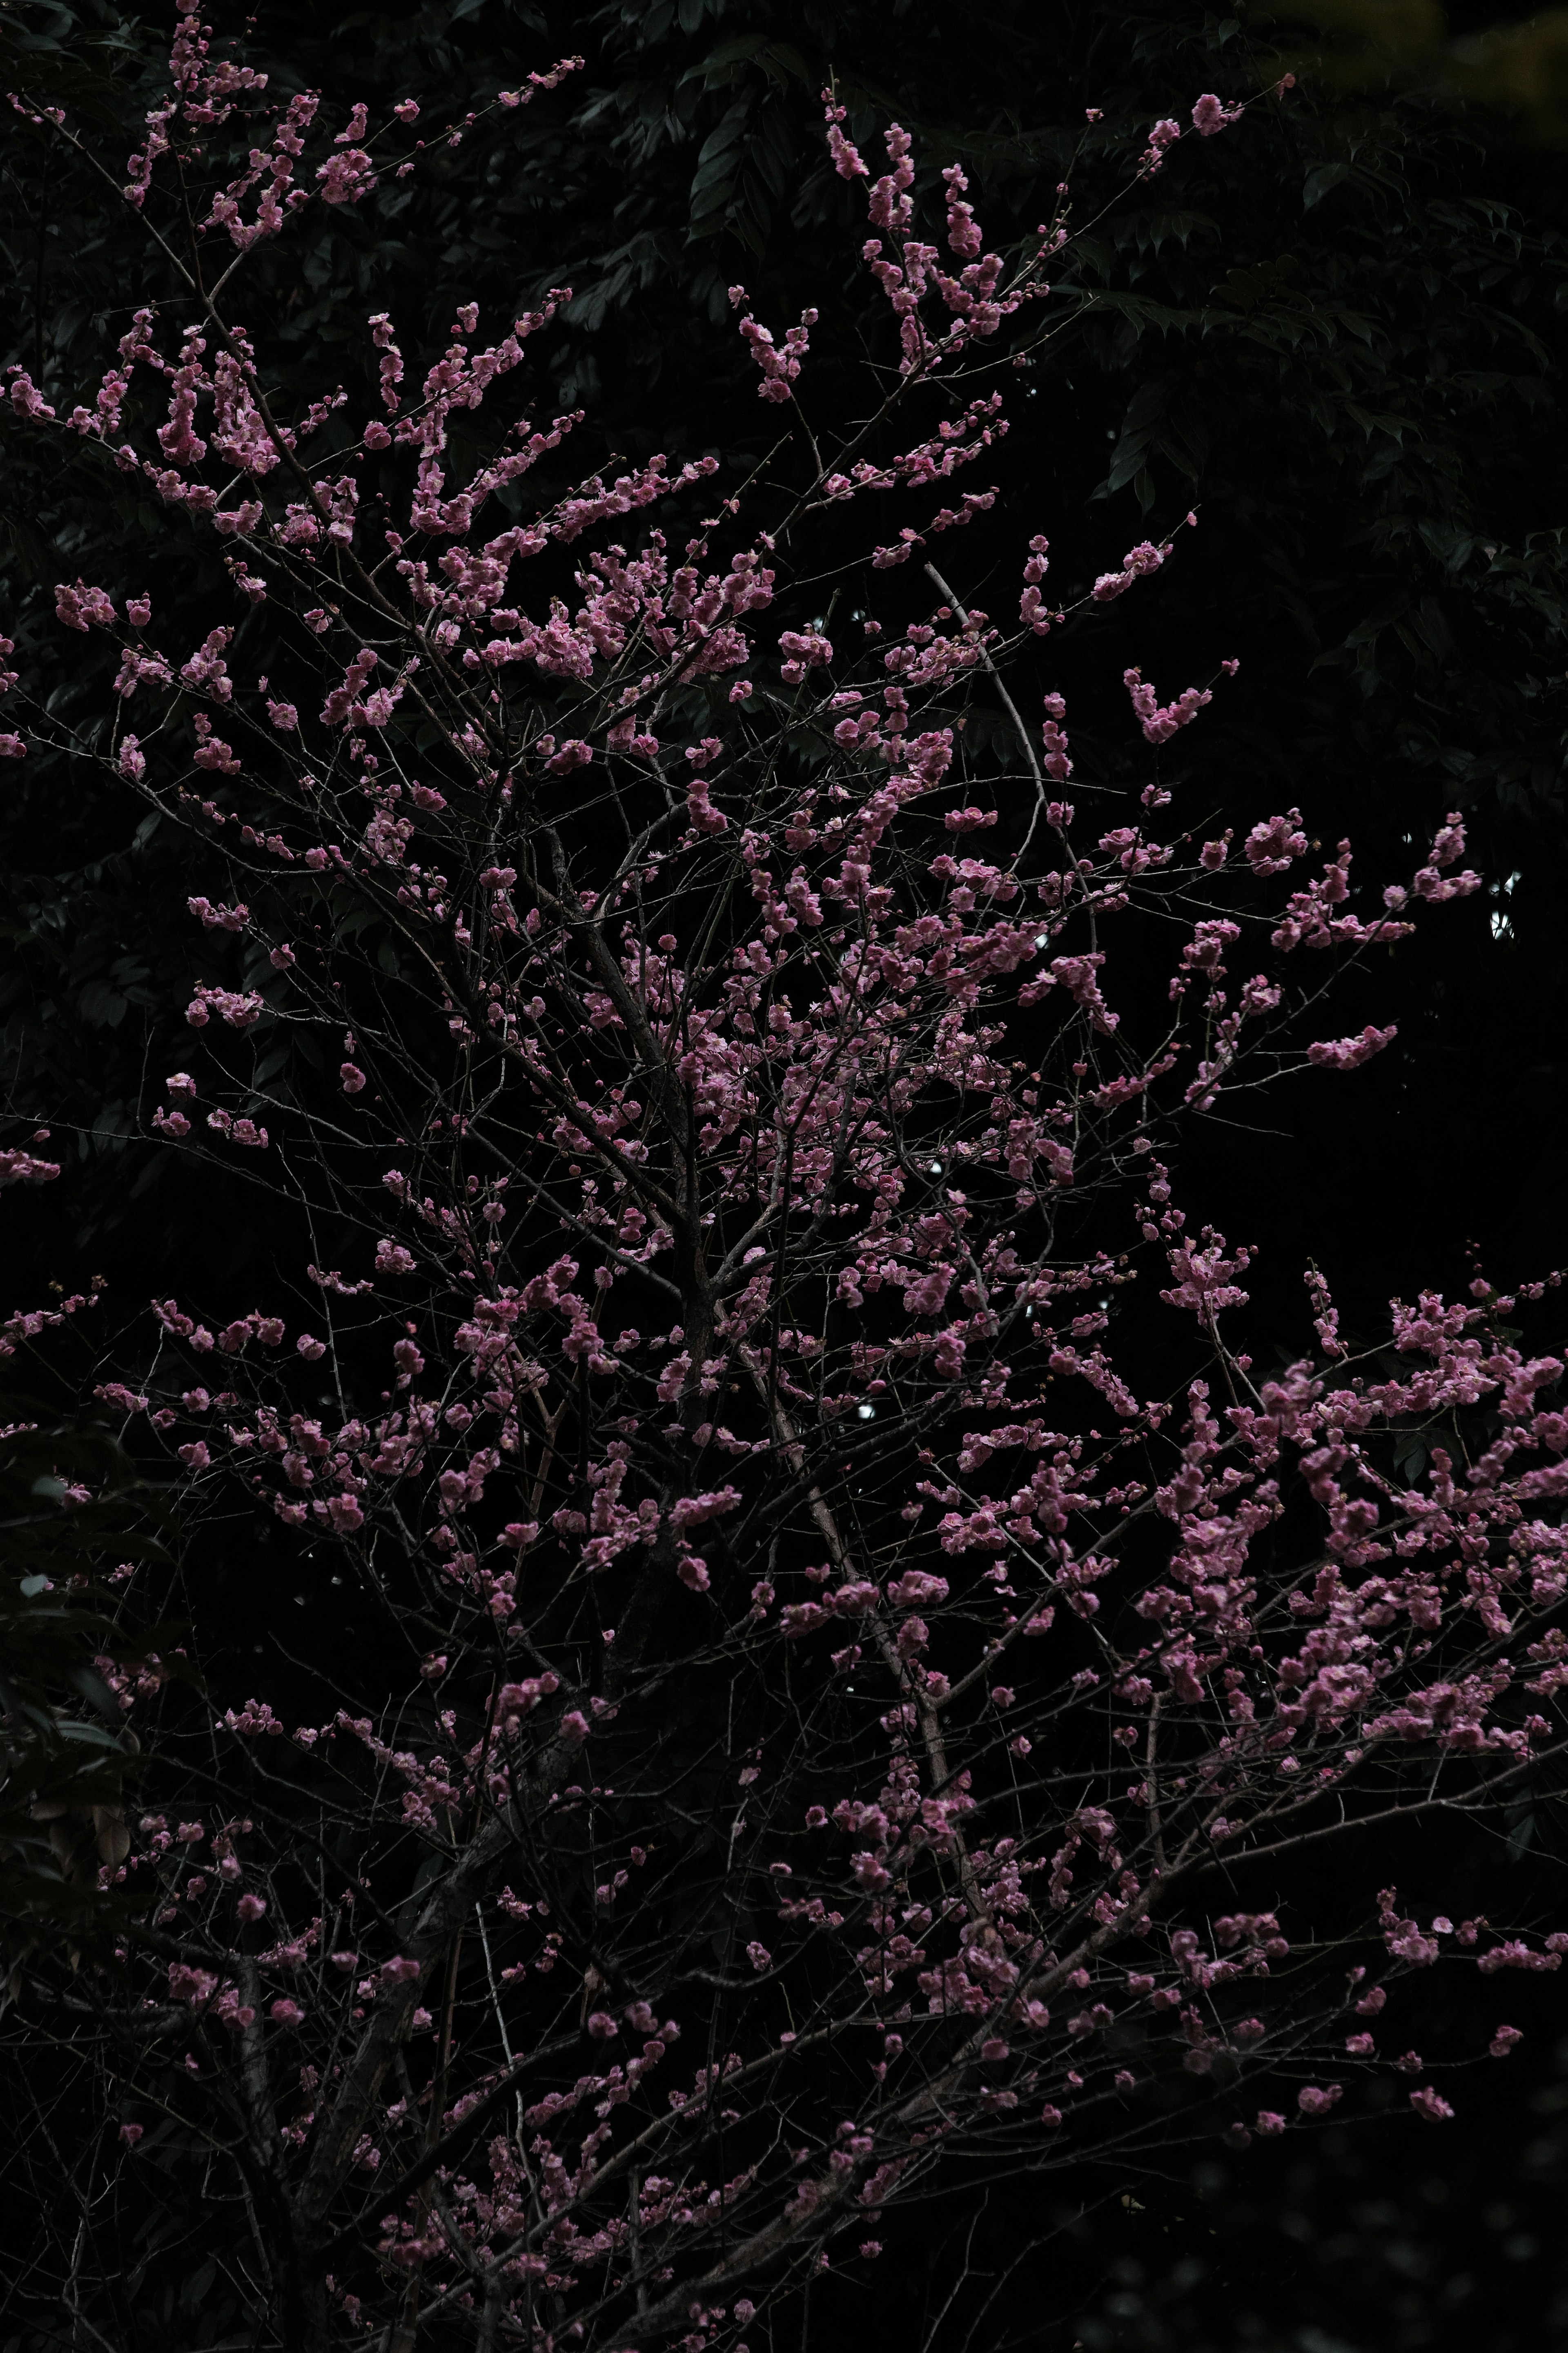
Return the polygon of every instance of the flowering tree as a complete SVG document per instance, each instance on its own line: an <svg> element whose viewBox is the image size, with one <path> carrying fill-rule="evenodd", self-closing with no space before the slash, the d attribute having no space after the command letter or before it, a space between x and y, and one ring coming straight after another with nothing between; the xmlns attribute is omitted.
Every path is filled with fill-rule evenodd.
<svg viewBox="0 0 1568 2353"><path fill-rule="evenodd" d="M1067 203L1021 254L988 252L956 167L929 187L945 227L927 243L910 137L894 126L876 178L826 101L834 166L865 190L889 328L857 413L813 409L813 311L778 337L731 290L782 444L745 490L718 496L711 459L558 479L575 415L536 424L517 395L559 296L487 344L469 304L415 387L389 316L363 322L380 389L367 417L339 389L288 414L244 297L246 256L317 204L359 205L418 164L412 104L374 137L363 106L333 134L309 91L277 106L188 10L124 191L184 290L178 329L140 310L105 380L63 417L15 369L16 411L226 543L236 605L194 646L165 641L148 596L61 583L58 623L119 645L113 707L74 735L18 689L3 749L104 764L191 843L191 1035L146 1118L180 1152L231 1157L297 1209L301 1253L258 1302L164 1299L102 1353L94 1394L176 1483L186 1541L181 1648L100 1664L149 1759L132 1850L101 1867L128 1912L111 1967L26 1978L15 2029L69 2059L112 2175L155 2208L221 2193L243 2221L212 2259L253 2342L727 2347L827 2265L871 2262L900 2204L970 2166L1062 2168L1190 2136L1299 2132L1391 2069L1427 2123L1455 2111L1399 2028L1412 1972L1557 1970L1568 1934L1413 1916L1364 1873L1367 1826L1500 1809L1562 1755L1564 1415L1542 1403L1563 1364L1522 1348L1510 1295L1394 1303L1390 1346L1357 1360L1316 1271L1299 1355L1266 1376L1244 1345L1247 1250L1187 1223L1167 1152L1184 1118L1296 1070L1353 1071L1394 1033L1321 1034L1331 976L1474 887L1458 818L1358 910L1348 844L1320 857L1296 808L1238 830L1199 817L1166 749L1223 690L1228 662L1171 698L1125 670L1143 777L1075 808L1066 703L1047 684L1047 539L1020 530L1005 626L949 586L938 539L994 508L973 471L1007 427L997 374L1051 340L1048 270L1074 232ZM274 1638L255 1677L214 1631L203 1575L259 1518L271 1618L292 1590L324 1630L352 1595L355 1640ZM1109 564L1085 604L1158 595L1176 532ZM1141 172L1231 116L1209 96L1152 131ZM65 2232L57 2293L78 2314L113 2295ZM1300 1858L1340 1841L1338 1894L1302 1913ZM12 1318L5 1348L47 1346L63 1310ZM37 1134L5 1156L12 1181L47 1181ZM154 1609L146 1571L120 1578L121 1617Z"/></svg>

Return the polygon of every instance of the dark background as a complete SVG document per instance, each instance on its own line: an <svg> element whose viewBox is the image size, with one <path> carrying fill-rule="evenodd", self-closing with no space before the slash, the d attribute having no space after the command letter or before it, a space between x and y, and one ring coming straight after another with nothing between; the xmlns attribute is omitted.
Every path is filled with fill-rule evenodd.
<svg viewBox="0 0 1568 2353"><path fill-rule="evenodd" d="M1390 1293L1468 1280L1472 1243L1500 1282L1547 1271L1563 1250L1564 726L1568 577L1561 366L1568 280L1563 155L1501 116L1459 111L1397 73L1356 90L1310 83L1214 142L1185 142L1150 188L1117 196L1152 117L1187 111L1199 90L1249 97L1276 26L1182 0L1145 7L680 0L589 9L462 0L455 9L266 8L252 40L280 88L321 86L335 105L414 97L439 122L573 49L584 71L426 166L394 202L330 216L258 262L251 297L280 332L290 392L367 381L366 312L390 310L410 353L441 341L455 302L478 300L485 327L563 280L576 289L538 405L588 408L573 462L712 449L738 480L772 433L723 297L739 278L775 332L814 301L824 404L865 298L855 196L826 167L816 91L831 69L862 143L892 114L916 133L924 186L955 157L994 241L1044 217L1090 103L1105 111L1073 173L1080 217L1108 204L1065 282L1099 294L1015 388L994 515L945 547L968 596L1008 615L1020 522L1052 539L1051 589L1066 596L1195 507L1201 522L1160 581L1036 648L1037 683L1068 693L1079 777L1116 782L1130 756L1121 669L1137 659L1165 696L1236 654L1242 670L1176 750L1183 808L1237 826L1299 803L1315 839L1354 839L1364 907L1458 807L1488 886L1348 983L1334 1030L1398 1019L1399 1045L1353 1078L1301 1082L1254 1107L1252 1129L1200 1124L1184 1146L1182 1198L1263 1250L1253 1290L1262 1349L1302 1345L1302 1263L1330 1273L1352 1335L1371 1334ZM1568 2177L1568 2054L1556 1978L1487 1984L1473 1999L1529 2031L1519 2055L1459 2080L1460 2126L1438 2133L1395 2116L1237 2158L1209 2141L1162 2179L1050 2176L996 2187L973 2242L977 2279L1040 2242L983 2312L973 2296L934 2329L932 2348L1028 2344L1386 2353L1427 2347L1524 2353L1568 2327L1559 2220ZM127 1317L154 1289L247 1306L294 1240L279 1204L148 1140L149 1086L178 1064L193 964L189 852L83 771L34 757L0 776L0 1061L11 1143L47 1121L63 1180L5 1200L7 1304L101 1273ZM104 649L57 628L49 587L79 573L199 632L230 604L212 542L169 529L133 486L60 457L0 413L0 590L23 664L73 717L105 702ZM59 406L90 393L134 301L169 296L139 230L68 153L10 130L0 183L6 347ZM104 8L8 5L0 16L5 80L43 89L124 153L161 27ZM1527 1798L1503 1847L1435 1829L1386 1862L1408 1900L1499 1911L1560 1902L1554 1820ZM825 2283L803 2337L923 2345L947 2217L939 2207L892 2241L870 2304Z"/></svg>

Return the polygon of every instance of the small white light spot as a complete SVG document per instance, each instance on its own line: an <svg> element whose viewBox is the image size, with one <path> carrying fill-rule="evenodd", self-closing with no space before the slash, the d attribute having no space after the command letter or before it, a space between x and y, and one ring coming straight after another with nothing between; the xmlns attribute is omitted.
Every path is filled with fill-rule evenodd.
<svg viewBox="0 0 1568 2353"><path fill-rule="evenodd" d="M873 1404L865 1401L858 1409L858 1418L863 1421L868 1421L876 1417L876 1409Z"/></svg>

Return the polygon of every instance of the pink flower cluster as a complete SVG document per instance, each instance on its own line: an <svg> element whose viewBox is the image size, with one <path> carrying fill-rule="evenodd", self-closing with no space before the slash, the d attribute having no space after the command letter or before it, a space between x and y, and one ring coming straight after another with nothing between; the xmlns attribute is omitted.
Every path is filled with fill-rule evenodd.
<svg viewBox="0 0 1568 2353"><path fill-rule="evenodd" d="M1062 695L1020 717L1009 665L1048 633L1046 534L1021 541L1018 619L1005 630L912 558L995 494L853 535L862 497L920 498L997 443L1003 397L971 380L1043 300L1051 232L1011 262L989 250L958 167L921 193L910 134L892 125L876 179L827 101L827 154L868 203L868 269L885 302L885 438L816 417L777 480L715 498L711 459L553 479L576 416L494 422L563 290L484 346L468 301L419 377L384 313L366 322L370 414L358 427L335 392L282 427L265 356L217 306L164 357L142 311L98 390L63 422L16 370L11 402L28 430L96 438L233 555L239 618L264 594L279 676L252 674L237 624L159 651L149 601L61 584L58 623L120 644L113 710L154 713L92 755L203 845L193 945L228 978L193 985L191 1053L149 1124L174 1150L271 1152L237 1168L298 1187L322 1256L208 1314L166 1298L93 1386L178 1498L198 1620L203 1561L258 1524L293 1637L352 1603L374 1640L326 1635L284 1674L191 1632L192 1660L100 1669L175 1799L105 1873L154 1932L126 1947L124 2078L190 2105L193 2146L242 2135L275 2275L308 2277L323 2244L351 2322L461 2306L599 2349L747 2326L763 2297L979 2143L1030 2163L1157 2147L1178 2099L1237 2147L1346 2117L1369 2073L1427 2123L1454 2114L1393 2029L1415 1971L1552 1977L1568 1932L1414 1913L1363 1879L1362 1822L1415 1820L1436 1785L1479 1813L1548 1779L1568 1745L1563 1360L1531 1327L1549 1287L1392 1302L1389 1345L1353 1351L1318 1271L1295 1351L1260 1371L1246 1344L1256 1256L1180 1205L1170 1150L1187 1117L1280 1068L1337 1079L1396 1042L1392 1024L1314 1039L1326 978L1478 888L1455 816L1367 916L1352 910L1349 845L1317 853L1301 811L1246 812L1202 843L1142 776L1080 821ZM275 106L186 7L130 192L243 109L244 144L202 203L241 257L307 207L366 201L391 166L359 106L322 153L310 96ZM763 398L805 402L812 311L778 343L742 311ZM1213 689L1158 694L1126 667L1138 761L1201 719ZM1135 545L1081 603L1163 593L1171 538ZM0 1353L63 1343L84 1301L9 1318ZM390 500L367 524L345 445L384 452ZM1005 758L975 753L977 693L1016 724ZM44 1131L0 1155L0 1182L45 1181ZM816 607L824 545L869 608ZM1292 1858L1345 1839L1343 1869L1298 1880ZM1205 93L1191 119L1206 139L1239 111ZM269 1096L276 1041L300 1045L295 1081ZM290 1324L301 1273L318 1329ZM1183 134L1156 124L1143 172Z"/></svg>

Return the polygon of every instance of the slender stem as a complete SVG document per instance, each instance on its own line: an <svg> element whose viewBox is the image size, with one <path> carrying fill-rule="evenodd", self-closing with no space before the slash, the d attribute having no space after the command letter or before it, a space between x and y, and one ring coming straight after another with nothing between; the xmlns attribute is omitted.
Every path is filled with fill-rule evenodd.
<svg viewBox="0 0 1568 2353"><path fill-rule="evenodd" d="M1046 803L1044 774L1027 731L1016 704L982 638L974 639L982 662L1013 723L1030 769L1036 790L1036 801L1025 839L1012 862L1015 871L1026 854ZM923 567L966 628L970 627L970 616L953 590L933 565L927 561Z"/></svg>

